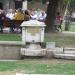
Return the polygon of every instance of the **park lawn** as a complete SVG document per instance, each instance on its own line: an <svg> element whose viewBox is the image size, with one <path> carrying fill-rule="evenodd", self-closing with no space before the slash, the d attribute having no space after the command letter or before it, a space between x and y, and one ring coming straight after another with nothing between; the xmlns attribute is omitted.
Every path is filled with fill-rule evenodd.
<svg viewBox="0 0 75 75"><path fill-rule="evenodd" d="M16 72L28 74L50 74L63 75L75 75L75 64L71 63L54 63L56 64L52 63L54 64L49 63L51 64L47 63L41 63L39 60L40 63L35 62L35 60L31 61L27 61L22 60L18 61L0 61L0 72L11 72L9 73L13 72L17 73ZM37 60L38 62L38 59Z"/></svg>
<svg viewBox="0 0 75 75"><path fill-rule="evenodd" d="M64 46L71 47L69 46L74 47L75 47L75 36L68 36L62 35L58 33L49 33L45 35L45 42L55 42L56 46L59 47L66 47ZM19 34L0 34L0 41L21 41L21 35Z"/></svg>
<svg viewBox="0 0 75 75"><path fill-rule="evenodd" d="M21 41L21 36L17 34L0 34L0 41Z"/></svg>
<svg viewBox="0 0 75 75"><path fill-rule="evenodd" d="M70 30L68 31L75 32L75 22L71 22L69 28L70 26ZM61 24L62 27L63 32L65 29L65 24L63 22L62 25Z"/></svg>
<svg viewBox="0 0 75 75"><path fill-rule="evenodd" d="M61 63L57 63L55 60L53 63L46 63L46 61L44 58L44 61L42 62L40 62L40 60L36 59L37 61L36 63L35 60L31 59L30 61L25 60L11 61L0 61L0 72L18 72L27 73L31 74L29 73L34 74L48 74L63 75L75 75L75 63L66 63L62 62L62 61L61 59ZM49 33L48 35L45 35L45 42L54 42L57 44L55 45L61 47L70 46L68 47L72 46L75 47L75 36L67 36L59 35L58 33L54 33L54 34ZM20 41L21 40L21 36L17 34L0 34L0 40L3 41ZM70 60L73 62L74 61L75 62L74 60ZM52 61L50 58L49 61ZM68 59L67 62L69 62ZM45 63L43 63L44 62L45 60ZM38 62L39 61L39 64Z"/></svg>
<svg viewBox="0 0 75 75"><path fill-rule="evenodd" d="M71 25L70 28L71 26L70 31L75 32L75 25Z"/></svg>
<svg viewBox="0 0 75 75"><path fill-rule="evenodd" d="M75 36L67 36L56 34L50 34L47 36L46 34L45 38L45 42L55 42L57 48L58 47L75 47Z"/></svg>
<svg viewBox="0 0 75 75"><path fill-rule="evenodd" d="M56 46L59 47L66 47L64 46L71 47L75 47L75 36L68 36L60 35L57 33L55 33L51 34L53 33L48 33L48 35L45 35L45 42L55 42ZM13 34L9 33L11 34L0 34L0 41L21 41L22 39L21 38L21 34ZM70 31L73 32L75 32L75 22L74 22L72 23L71 23L70 27ZM64 23L62 26L62 30L64 31Z"/></svg>

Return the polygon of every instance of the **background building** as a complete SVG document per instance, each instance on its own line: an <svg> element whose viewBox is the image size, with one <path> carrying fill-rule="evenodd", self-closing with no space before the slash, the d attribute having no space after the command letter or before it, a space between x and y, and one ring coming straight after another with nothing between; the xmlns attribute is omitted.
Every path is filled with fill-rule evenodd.
<svg viewBox="0 0 75 75"><path fill-rule="evenodd" d="M26 4L27 0L0 0L0 9L3 9L7 11L9 9L16 9L21 8L26 9L27 8L27 4L26 6L27 2Z"/></svg>
<svg viewBox="0 0 75 75"><path fill-rule="evenodd" d="M5 9L3 10L8 11L8 9L16 9L20 8L24 9L24 10L28 8L29 9L35 9L33 8L39 9L37 8L41 9L46 10L47 6L46 4L43 4L39 1L41 0L34 0L34 2L29 1L29 0L0 0L0 9ZM26 2L28 1L28 3Z"/></svg>

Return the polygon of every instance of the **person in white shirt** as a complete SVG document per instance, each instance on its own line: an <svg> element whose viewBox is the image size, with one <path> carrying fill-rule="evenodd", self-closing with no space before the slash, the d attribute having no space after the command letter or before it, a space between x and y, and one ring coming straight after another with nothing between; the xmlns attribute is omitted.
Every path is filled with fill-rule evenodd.
<svg viewBox="0 0 75 75"><path fill-rule="evenodd" d="M30 16L31 16L32 21L33 20L36 20L37 18L37 11L32 11Z"/></svg>
<svg viewBox="0 0 75 75"><path fill-rule="evenodd" d="M15 10L9 9L8 14L7 12L6 17L10 19L11 20L13 20L15 14L14 11Z"/></svg>
<svg viewBox="0 0 75 75"><path fill-rule="evenodd" d="M9 21L10 25L10 32L13 32L14 30L14 25L13 21L15 13L16 12L12 9L9 9L8 13L6 15L7 21Z"/></svg>
<svg viewBox="0 0 75 75"><path fill-rule="evenodd" d="M46 17L46 13L43 11L41 11L41 13L38 19L40 21L44 22Z"/></svg>

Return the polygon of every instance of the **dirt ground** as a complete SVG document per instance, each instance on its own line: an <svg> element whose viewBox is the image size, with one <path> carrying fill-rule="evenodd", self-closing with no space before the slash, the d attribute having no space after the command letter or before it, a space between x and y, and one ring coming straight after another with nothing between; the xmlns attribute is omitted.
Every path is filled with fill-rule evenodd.
<svg viewBox="0 0 75 75"><path fill-rule="evenodd" d="M36 64L34 63L39 64L59 64L70 63L74 63L75 65L75 60L66 59L62 59L50 58L42 58L38 59L40 58L35 59L31 58L33 59L28 58L30 59L24 59L24 61L30 62Z"/></svg>
<svg viewBox="0 0 75 75"><path fill-rule="evenodd" d="M0 75L16 75L16 73L12 72L11 73L9 72L0 72Z"/></svg>

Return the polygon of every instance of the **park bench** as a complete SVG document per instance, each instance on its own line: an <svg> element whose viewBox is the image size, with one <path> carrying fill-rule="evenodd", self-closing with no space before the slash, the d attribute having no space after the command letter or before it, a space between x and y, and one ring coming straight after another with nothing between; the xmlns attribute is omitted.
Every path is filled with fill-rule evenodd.
<svg viewBox="0 0 75 75"><path fill-rule="evenodd" d="M13 23L15 27L20 27L21 23L25 20L3 20L3 27L10 27Z"/></svg>
<svg viewBox="0 0 75 75"><path fill-rule="evenodd" d="M22 27L20 27L21 23L25 20L3 20L3 28L10 27L11 29L11 27L15 29L16 27L17 30Z"/></svg>

